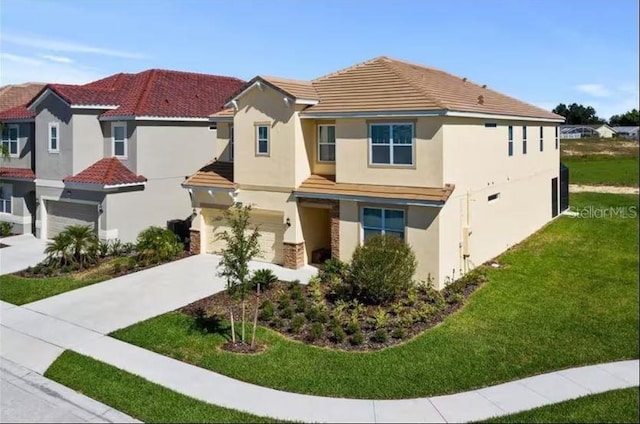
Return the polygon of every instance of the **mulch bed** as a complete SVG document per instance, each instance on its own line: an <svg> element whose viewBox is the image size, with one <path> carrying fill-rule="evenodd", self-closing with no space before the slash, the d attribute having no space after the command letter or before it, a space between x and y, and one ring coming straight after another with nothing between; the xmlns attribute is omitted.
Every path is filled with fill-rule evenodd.
<svg viewBox="0 0 640 424"><path fill-rule="evenodd" d="M469 296L487 280L482 277L475 280L453 285L440 292L425 287L413 289L413 300L401 299L392 304L377 306L349 306L342 315L336 313L337 299L332 299L327 285L319 284L325 294L324 303L325 316L314 316L310 310L314 308L314 296L310 286L295 283L277 282L261 293L258 299L254 293L247 296L245 303L246 321L252 324L256 308L260 306L258 324L272 329L289 338L316 346L351 351L372 351L399 344L410 339L441 322L448 316L462 307ZM185 306L177 311L200 319L210 317L228 323L229 309L232 308L238 332L241 313L240 302L230 298L227 292L223 291ZM360 343L354 341L355 333L349 331L349 321L353 321L351 315L357 315L357 321L362 335ZM374 316L384 309L389 323L377 331ZM273 317L265 313L265 305L269 301L274 307ZM343 338L337 339L334 330L338 326L344 330ZM313 325L323 328L319 336L312 331ZM381 339L376 337L376 332L382 332L387 335ZM300 326L293 325L294 319L305 322ZM231 351L244 353L244 349L232 347ZM224 329L220 328L228 336L229 327L225 324ZM422 316L418 316L421 309L427 311ZM354 308L359 308L360 313L354 313ZM291 308L286 307L288 301Z"/></svg>

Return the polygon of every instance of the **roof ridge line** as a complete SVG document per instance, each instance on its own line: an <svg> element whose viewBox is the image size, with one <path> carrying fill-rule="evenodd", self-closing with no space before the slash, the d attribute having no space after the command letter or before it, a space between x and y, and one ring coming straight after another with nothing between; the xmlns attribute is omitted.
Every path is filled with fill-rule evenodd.
<svg viewBox="0 0 640 424"><path fill-rule="evenodd" d="M451 109L437 98L430 93L425 90L421 87L417 86L411 79L405 77L405 76L392 66L395 60L383 56L382 65L392 72L402 80L409 84L412 88L419 92L432 101L439 107L444 110ZM418 66L417 64L413 66ZM422 68L429 69L424 67Z"/></svg>
<svg viewBox="0 0 640 424"><path fill-rule="evenodd" d="M345 72L358 67L363 66L380 59L386 58L386 56L380 56L367 60L363 62L357 63L348 67L340 69L311 80L311 84L328 78Z"/></svg>
<svg viewBox="0 0 640 424"><path fill-rule="evenodd" d="M142 92L139 97L133 110L133 114L136 115L140 106L148 97L150 92L151 80L154 79L158 71L155 69L150 70L146 80L143 86Z"/></svg>

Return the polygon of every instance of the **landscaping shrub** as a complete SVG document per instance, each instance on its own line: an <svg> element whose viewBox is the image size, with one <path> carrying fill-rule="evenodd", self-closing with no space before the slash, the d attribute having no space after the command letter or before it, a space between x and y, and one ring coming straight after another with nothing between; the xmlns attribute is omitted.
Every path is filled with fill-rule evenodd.
<svg viewBox="0 0 640 424"><path fill-rule="evenodd" d="M387 326L389 317L388 318L388 314L385 309L384 309L380 307L375 311L373 318L374 322L374 328L377 329L381 329Z"/></svg>
<svg viewBox="0 0 640 424"><path fill-rule="evenodd" d="M311 307L313 308L308 309L305 315L306 315L307 319L314 322L326 323L329 319L328 315L323 311L320 309L316 307Z"/></svg>
<svg viewBox="0 0 640 424"><path fill-rule="evenodd" d="M280 317L284 318L285 319L291 319L294 313L293 308L290 307L292 306L288 306L284 308L283 308L280 313Z"/></svg>
<svg viewBox="0 0 640 424"><path fill-rule="evenodd" d="M0 237L6 237L11 235L12 231L12 224L8 222L0 222Z"/></svg>
<svg viewBox="0 0 640 424"><path fill-rule="evenodd" d="M415 256L410 246L395 236L373 236L355 250L346 278L346 283L353 296L368 304L381 304L395 299L410 288L417 264Z"/></svg>
<svg viewBox="0 0 640 424"><path fill-rule="evenodd" d="M169 261L174 259L183 251L183 246L176 235L170 230L155 226L151 226L139 233L136 243L137 258L146 265Z"/></svg>
<svg viewBox="0 0 640 424"><path fill-rule="evenodd" d="M295 311L299 313L305 313L307 310L308 305L307 304L306 300L302 297L301 296L298 300L297 298L296 304Z"/></svg>
<svg viewBox="0 0 640 424"><path fill-rule="evenodd" d="M264 321L268 321L272 319L274 315L275 311L274 305L271 301L267 299L261 304L260 309L259 318Z"/></svg>
<svg viewBox="0 0 640 424"><path fill-rule="evenodd" d="M372 337L372 341L379 343L383 343L387 341L388 340L388 336L386 331L382 329L377 329Z"/></svg>
<svg viewBox="0 0 640 424"><path fill-rule="evenodd" d="M286 294L282 294L279 298L278 303L278 309L285 309L290 307L291 305L290 299L289 298Z"/></svg>
<svg viewBox="0 0 640 424"><path fill-rule="evenodd" d="M403 339L405 336L405 331L403 328L399 327L397 328L396 328L392 331L391 336L392 337L395 339Z"/></svg>
<svg viewBox="0 0 640 424"><path fill-rule="evenodd" d="M276 275L269 269L260 269L255 271L250 281L250 289L255 290L259 284L262 291L267 290L271 285L277 281Z"/></svg>
<svg viewBox="0 0 640 424"><path fill-rule="evenodd" d="M352 335L356 333L361 331L361 329L360 324L356 321L352 321L347 324L346 333Z"/></svg>
<svg viewBox="0 0 640 424"><path fill-rule="evenodd" d="M324 283L329 283L337 279L343 279L348 269L348 265L347 263L335 258L332 258L326 261L325 261L323 269L319 273L320 280Z"/></svg>
<svg viewBox="0 0 640 424"><path fill-rule="evenodd" d="M362 332L363 331L359 331L355 333L350 337L350 343L355 346L361 345L364 341L364 336Z"/></svg>
<svg viewBox="0 0 640 424"><path fill-rule="evenodd" d="M332 328L332 340L336 343L341 343L345 340L346 336L344 329L339 325L333 325Z"/></svg>
<svg viewBox="0 0 640 424"><path fill-rule="evenodd" d="M297 334L300 332L306 321L304 315L300 314L298 314L292 319L290 324L290 328L293 333Z"/></svg>
<svg viewBox="0 0 640 424"><path fill-rule="evenodd" d="M99 252L99 240L91 227L80 225L67 226L64 231L53 237L45 249L47 266L54 268L60 268L71 264L75 264L82 268L86 265L96 263Z"/></svg>
<svg viewBox="0 0 640 424"><path fill-rule="evenodd" d="M418 315L420 319L420 321L424 322L428 322L435 314L437 311L436 307L430 304L422 304L417 310Z"/></svg>
<svg viewBox="0 0 640 424"><path fill-rule="evenodd" d="M318 322L314 322L316 323L313 323L309 331L308 338L310 341L314 341L319 339L323 337L324 333L324 328L322 324Z"/></svg>

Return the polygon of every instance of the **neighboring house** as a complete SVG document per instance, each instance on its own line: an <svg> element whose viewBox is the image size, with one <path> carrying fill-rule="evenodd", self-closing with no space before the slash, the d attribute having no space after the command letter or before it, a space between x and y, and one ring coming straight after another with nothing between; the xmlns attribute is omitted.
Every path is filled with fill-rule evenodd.
<svg viewBox="0 0 640 424"><path fill-rule="evenodd" d="M405 239L412 247L418 259L417 280L431 279L440 287L519 242L543 226L559 213L559 125L564 118L445 72L384 57L380 57L308 82L258 76L251 80L226 104L231 107L212 116L217 125L218 147L216 158L182 183L191 194L198 216L192 220L192 248L201 252L218 252L224 245L216 236L226 228L220 215L235 202L253 205L253 223L260 227L261 259L295 268L331 257L349 260L355 248L373 234L391 234Z"/></svg>
<svg viewBox="0 0 640 424"><path fill-rule="evenodd" d="M627 139L632 140L636 140L636 141L640 139L639 132L640 126L616 126L612 128L616 131L618 136Z"/></svg>
<svg viewBox="0 0 640 424"><path fill-rule="evenodd" d="M245 83L235 78L155 69L135 74L118 74L84 85L49 84L29 103L0 113L0 121L5 123L2 142L11 145L12 158L0 168L4 209L0 213L0 220L12 222L18 232L33 232L42 239L52 238L70 224L83 224L91 226L101 238L134 241L139 231L151 225L167 226L167 220L188 218L192 211L190 200L180 185L184 178L215 152L216 134L210 130L209 115L222 109L225 99Z"/></svg>
<svg viewBox="0 0 640 424"><path fill-rule="evenodd" d="M43 89L46 84L42 83L26 83L22 84L8 85L0 87L0 112L16 107L25 105L30 101Z"/></svg>
<svg viewBox="0 0 640 424"><path fill-rule="evenodd" d="M593 138L613 138L616 134L616 130L607 124L592 124L586 125L560 125L560 139Z"/></svg>

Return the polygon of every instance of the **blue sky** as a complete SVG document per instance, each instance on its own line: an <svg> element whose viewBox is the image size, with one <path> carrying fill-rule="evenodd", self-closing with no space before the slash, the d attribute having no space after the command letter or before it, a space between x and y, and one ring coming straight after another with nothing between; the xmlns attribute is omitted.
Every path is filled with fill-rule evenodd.
<svg viewBox="0 0 640 424"><path fill-rule="evenodd" d="M247 80L258 74L310 79L380 55L390 56L439 68L540 106L550 109L560 102L577 102L591 105L605 118L638 106L638 0L511 0L315 1L231 1L179 0L41 1L3 0L0 4L0 83L5 84L32 81L81 83L119 72L135 72L154 67L236 76Z"/></svg>

